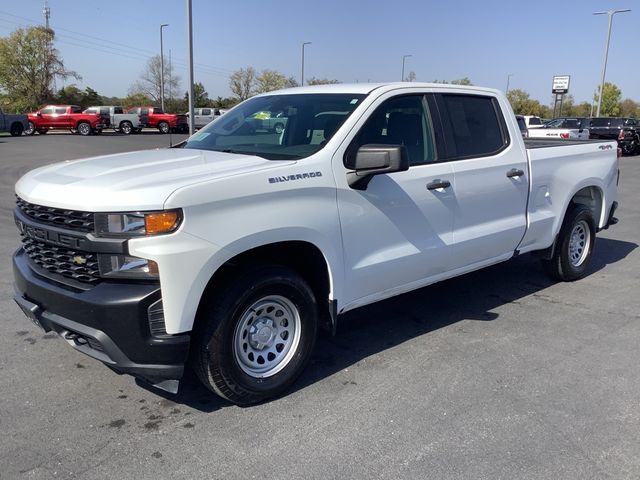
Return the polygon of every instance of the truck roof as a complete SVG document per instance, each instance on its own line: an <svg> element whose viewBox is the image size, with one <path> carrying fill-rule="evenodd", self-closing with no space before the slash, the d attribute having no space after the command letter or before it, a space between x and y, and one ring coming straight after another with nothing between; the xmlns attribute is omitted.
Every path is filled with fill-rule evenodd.
<svg viewBox="0 0 640 480"><path fill-rule="evenodd" d="M405 82L390 82L386 83L365 83L343 84L335 84L317 85L291 88L282 90L278 90L277 94L296 94L319 93L325 93L368 94L377 89L381 93L398 89L421 88L473 90L488 93L495 94L499 92L498 90L489 88L473 86L435 83ZM268 92L261 95L272 95L276 92Z"/></svg>

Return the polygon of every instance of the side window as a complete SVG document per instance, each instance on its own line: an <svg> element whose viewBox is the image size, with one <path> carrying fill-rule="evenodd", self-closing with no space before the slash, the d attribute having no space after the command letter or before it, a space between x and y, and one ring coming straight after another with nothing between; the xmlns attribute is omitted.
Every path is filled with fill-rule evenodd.
<svg viewBox="0 0 640 480"><path fill-rule="evenodd" d="M149 113L149 112L148 108L144 108L140 109L140 114L144 115L148 115Z"/></svg>
<svg viewBox="0 0 640 480"><path fill-rule="evenodd" d="M122 107L114 107L114 114L122 114L124 113Z"/></svg>
<svg viewBox="0 0 640 480"><path fill-rule="evenodd" d="M206 116L211 115L211 109L207 108L203 108L201 112L201 115Z"/></svg>
<svg viewBox="0 0 640 480"><path fill-rule="evenodd" d="M505 124L497 102L494 98L474 95L446 94L439 94L438 102L445 138L448 159L454 159L487 156L497 154L509 144L509 138Z"/></svg>
<svg viewBox="0 0 640 480"><path fill-rule="evenodd" d="M45 108L41 110L40 113L44 115L49 115L54 113L54 109L52 108Z"/></svg>
<svg viewBox="0 0 640 480"><path fill-rule="evenodd" d="M78 106L72 106L70 110L70 113L82 113L82 107ZM60 113L64 113L66 112L62 112Z"/></svg>
<svg viewBox="0 0 640 480"><path fill-rule="evenodd" d="M392 98L386 101L376 109L363 126L350 147L356 149L367 144L404 145L407 149L410 165L418 165L435 162L436 158L433 136L433 130L430 118L423 95L410 95Z"/></svg>
<svg viewBox="0 0 640 480"><path fill-rule="evenodd" d="M66 108L55 108L55 114L65 114L67 110ZM77 113L73 111L74 110L72 108L71 113Z"/></svg>

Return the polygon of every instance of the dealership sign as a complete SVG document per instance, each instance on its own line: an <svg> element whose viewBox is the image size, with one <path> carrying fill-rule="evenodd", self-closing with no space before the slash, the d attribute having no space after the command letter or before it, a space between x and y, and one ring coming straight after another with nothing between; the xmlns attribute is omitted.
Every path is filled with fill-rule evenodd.
<svg viewBox="0 0 640 480"><path fill-rule="evenodd" d="M553 79L552 89L552 93L557 94L566 94L569 90L570 76L566 75L561 76L554 76Z"/></svg>

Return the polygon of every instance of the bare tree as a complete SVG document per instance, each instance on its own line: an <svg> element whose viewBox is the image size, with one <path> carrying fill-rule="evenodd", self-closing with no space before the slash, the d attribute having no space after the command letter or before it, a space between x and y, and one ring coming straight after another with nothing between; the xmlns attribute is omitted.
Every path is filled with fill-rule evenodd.
<svg viewBox="0 0 640 480"><path fill-rule="evenodd" d="M256 72L254 68L249 66L245 69L241 69L234 72L230 77L229 86L232 92L242 101L246 100L255 94L256 84Z"/></svg>
<svg viewBox="0 0 640 480"><path fill-rule="evenodd" d="M274 70L264 69L256 79L256 93L262 93L282 89L287 87L288 80L286 76L283 74Z"/></svg>
<svg viewBox="0 0 640 480"><path fill-rule="evenodd" d="M145 70L140 75L139 80L132 85L129 90L129 95L143 94L149 98L154 102L159 102L161 98L161 58L159 54L150 58L147 63ZM180 90L180 76L173 74L173 68L165 57L164 66L164 81L165 97L175 97L179 96Z"/></svg>
<svg viewBox="0 0 640 480"><path fill-rule="evenodd" d="M312 78L307 81L307 85L315 85L334 84L338 84L341 82L335 79L319 78L312 77Z"/></svg>
<svg viewBox="0 0 640 480"><path fill-rule="evenodd" d="M406 78L405 79L406 82L414 82L416 79L416 75L414 71L410 71Z"/></svg>

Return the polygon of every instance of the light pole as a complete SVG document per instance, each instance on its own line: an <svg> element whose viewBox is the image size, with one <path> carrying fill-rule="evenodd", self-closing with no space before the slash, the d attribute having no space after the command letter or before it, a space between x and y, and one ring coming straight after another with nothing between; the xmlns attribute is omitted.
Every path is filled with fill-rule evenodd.
<svg viewBox="0 0 640 480"><path fill-rule="evenodd" d="M312 44L312 42L303 42L302 45L302 50L301 71L301 86L304 86L304 76L305 56L305 46L308 45Z"/></svg>
<svg viewBox="0 0 640 480"><path fill-rule="evenodd" d="M194 98L194 85L193 78L194 80L193 57L193 35L192 12L192 0L186 0L187 18L188 53L188 84L189 88L188 93L189 127L189 134L191 135L195 132L194 106L193 102Z"/></svg>
<svg viewBox="0 0 640 480"><path fill-rule="evenodd" d="M598 12L594 12L593 15L599 15L608 14L608 29L602 72L596 114L599 118L601 109L601 104L603 93L608 55L612 25L613 15L617 13L627 12L632 11L629 9L618 9L612 10Z"/></svg>
<svg viewBox="0 0 640 480"><path fill-rule="evenodd" d="M509 91L510 82L510 78L515 75L513 74L508 74L507 77L507 81L505 95L507 95Z"/></svg>
<svg viewBox="0 0 640 480"><path fill-rule="evenodd" d="M406 58L412 57L411 53L407 55L403 55L402 62L402 72L401 81L404 81L405 62Z"/></svg>
<svg viewBox="0 0 640 480"><path fill-rule="evenodd" d="M169 25L167 24L160 24L160 36L161 58L161 84L160 88L161 104L162 111L164 112L164 67L163 44L163 28Z"/></svg>

